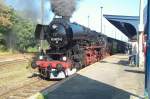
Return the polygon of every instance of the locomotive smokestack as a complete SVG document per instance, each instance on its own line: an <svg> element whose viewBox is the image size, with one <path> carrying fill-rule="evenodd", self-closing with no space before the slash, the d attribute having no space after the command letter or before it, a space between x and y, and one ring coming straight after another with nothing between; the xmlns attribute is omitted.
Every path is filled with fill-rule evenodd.
<svg viewBox="0 0 150 99"><path fill-rule="evenodd" d="M70 18L75 10L76 10L77 0L50 0L51 4L51 8L53 13L54 11L55 15L62 16L66 19Z"/></svg>

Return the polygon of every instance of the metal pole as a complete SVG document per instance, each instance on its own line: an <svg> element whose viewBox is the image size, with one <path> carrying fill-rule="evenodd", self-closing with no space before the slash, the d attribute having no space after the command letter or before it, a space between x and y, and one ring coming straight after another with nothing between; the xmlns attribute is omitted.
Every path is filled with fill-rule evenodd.
<svg viewBox="0 0 150 99"><path fill-rule="evenodd" d="M139 12L140 10L139 14L140 20L139 29L140 33L142 31L143 33L144 27L144 0L140 0L140 7Z"/></svg>
<svg viewBox="0 0 150 99"><path fill-rule="evenodd" d="M88 14L88 29L89 27L89 20L90 16Z"/></svg>
<svg viewBox="0 0 150 99"><path fill-rule="evenodd" d="M41 16L42 26L44 23L44 0L41 0ZM43 45L44 35L44 31L43 26L41 31L40 38L40 50L43 49Z"/></svg>
<svg viewBox="0 0 150 99"><path fill-rule="evenodd" d="M104 27L103 33L105 34L105 24Z"/></svg>
<svg viewBox="0 0 150 99"><path fill-rule="evenodd" d="M144 0L140 0L139 14L140 21L139 25L139 29L137 37L138 44L138 48L137 59L137 66L139 67L142 62L142 52L143 54L142 50L143 46L142 38L141 37L144 31Z"/></svg>
<svg viewBox="0 0 150 99"><path fill-rule="evenodd" d="M139 32L137 32L137 52L136 57L137 55L136 60L136 66L139 67Z"/></svg>
<svg viewBox="0 0 150 99"><path fill-rule="evenodd" d="M102 21L103 15L103 11L102 13L103 7L101 5L100 9L101 7L101 33L104 31L102 29L103 25L102 27L103 23L103 19Z"/></svg>

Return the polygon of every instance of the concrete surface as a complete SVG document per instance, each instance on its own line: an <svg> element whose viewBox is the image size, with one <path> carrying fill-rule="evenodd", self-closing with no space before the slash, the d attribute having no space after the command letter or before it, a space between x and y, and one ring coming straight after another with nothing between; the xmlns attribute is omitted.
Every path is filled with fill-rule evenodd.
<svg viewBox="0 0 150 99"><path fill-rule="evenodd" d="M55 88L47 90L47 94L45 95L45 99L143 99L144 85L144 73L141 69L140 71L136 68L135 70L134 67L129 67L128 64L127 59L128 61L128 56L124 55L114 55L92 65L85 68L81 70L74 76L60 84Z"/></svg>

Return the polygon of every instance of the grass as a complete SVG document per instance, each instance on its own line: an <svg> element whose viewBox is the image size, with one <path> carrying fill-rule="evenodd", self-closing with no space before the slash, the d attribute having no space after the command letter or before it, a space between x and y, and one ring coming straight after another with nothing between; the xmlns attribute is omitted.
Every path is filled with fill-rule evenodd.
<svg viewBox="0 0 150 99"><path fill-rule="evenodd" d="M13 50L9 49L11 50L5 50L7 51L0 50L0 54L1 56L6 55L8 55L19 54L20 52ZM36 48L29 47L31 48L28 48L26 52L38 52L38 49Z"/></svg>
<svg viewBox="0 0 150 99"><path fill-rule="evenodd" d="M0 49L0 55L9 55L18 54L20 52L14 51L1 51Z"/></svg>
<svg viewBox="0 0 150 99"><path fill-rule="evenodd" d="M1 52L0 50L0 55L9 55L14 53L11 52Z"/></svg>
<svg viewBox="0 0 150 99"><path fill-rule="evenodd" d="M27 52L38 52L38 48L34 47L29 47L27 50Z"/></svg>

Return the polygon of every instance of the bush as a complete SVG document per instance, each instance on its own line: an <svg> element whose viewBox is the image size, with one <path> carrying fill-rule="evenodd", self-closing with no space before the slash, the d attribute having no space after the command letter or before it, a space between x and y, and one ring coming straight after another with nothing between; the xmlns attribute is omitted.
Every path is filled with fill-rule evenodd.
<svg viewBox="0 0 150 99"><path fill-rule="evenodd" d="M38 48L36 47L29 47L27 50L27 52L38 52Z"/></svg>

